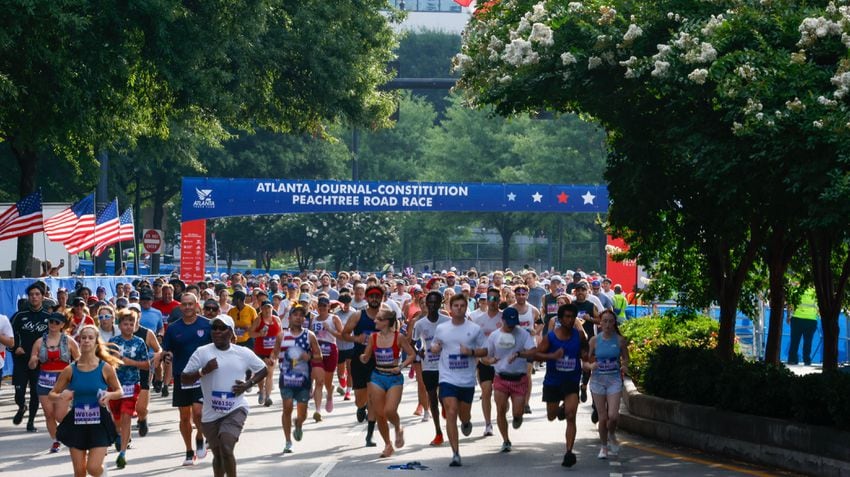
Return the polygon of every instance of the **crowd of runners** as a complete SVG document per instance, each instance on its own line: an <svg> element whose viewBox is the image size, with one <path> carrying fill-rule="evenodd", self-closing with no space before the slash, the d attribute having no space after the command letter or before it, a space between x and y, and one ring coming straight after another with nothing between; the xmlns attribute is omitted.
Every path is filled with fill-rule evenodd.
<svg viewBox="0 0 850 477"><path fill-rule="evenodd" d="M448 441L451 451L450 466L461 466L460 437L472 434L471 408L478 390L484 419L483 436L494 436L493 413L503 452L512 452L510 433L521 429L524 416L531 413L532 373L544 372L541 391L548 421L565 421L564 467L574 466L577 407L591 396L592 418L600 437L599 459L614 457L620 451L616 433L623 377L628 365L628 349L617 324L625 318L626 299L621 288L600 274L569 271L563 275L532 270L458 273L454 268L437 273L365 274L324 272L275 275L226 274L188 285L176 276L134 280L110 290L85 288L49 290L44 281L32 282L12 319L0 315L0 355L13 360L16 412L12 421L33 433L39 408L45 417L50 453L69 448L75 476L103 475L108 446L117 449L116 468L129 466L128 449L134 433L141 439L148 433L148 408L152 394L169 399L178 410L180 435L186 452L182 465L191 466L211 452L215 476L236 475L234 451L251 405L244 394L256 386L256 406L282 405L283 452L289 455L303 438L309 408L316 423L334 411L335 400L355 400L357 421L365 424L365 446L377 446L375 427L382 443L381 458L406 445L398 410L405 378L416 381L418 400L414 413L434 425L433 447Z"/></svg>

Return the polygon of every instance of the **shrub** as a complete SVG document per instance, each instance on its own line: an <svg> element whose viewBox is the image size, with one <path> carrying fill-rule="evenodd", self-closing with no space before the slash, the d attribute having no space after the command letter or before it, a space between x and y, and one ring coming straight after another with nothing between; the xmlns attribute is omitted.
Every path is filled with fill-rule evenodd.
<svg viewBox="0 0 850 477"><path fill-rule="evenodd" d="M721 363L716 353L710 349L664 345L657 348L650 354L644 375L645 379L644 386L647 393L660 397L697 404L714 405L717 400L717 388L716 381L713 377L704 375L707 369L719 369Z"/></svg>
<svg viewBox="0 0 850 477"><path fill-rule="evenodd" d="M744 413L780 418L788 418L792 416L791 395L791 390L793 374L786 367L747 361L739 356L729 362L721 365L713 370L703 370L711 373L710 379L716 380L718 388L718 407L728 410Z"/></svg>

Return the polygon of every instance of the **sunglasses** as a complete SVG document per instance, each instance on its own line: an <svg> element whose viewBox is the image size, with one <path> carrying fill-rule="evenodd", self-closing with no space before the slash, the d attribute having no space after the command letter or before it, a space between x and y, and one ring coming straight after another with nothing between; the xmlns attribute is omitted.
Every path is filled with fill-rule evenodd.
<svg viewBox="0 0 850 477"><path fill-rule="evenodd" d="M101 314L103 315L98 315L98 318L102 320L109 319L113 318L113 315L109 314Z"/></svg>
<svg viewBox="0 0 850 477"><path fill-rule="evenodd" d="M63 324L63 322L62 321L54 320L48 320L48 323L51 324Z"/></svg>
<svg viewBox="0 0 850 477"><path fill-rule="evenodd" d="M218 326L213 326L212 325L211 330L216 331L226 331L230 329L228 326L216 325Z"/></svg>
<svg viewBox="0 0 850 477"><path fill-rule="evenodd" d="M220 309L216 307L204 307L203 310L206 311L217 311Z"/></svg>

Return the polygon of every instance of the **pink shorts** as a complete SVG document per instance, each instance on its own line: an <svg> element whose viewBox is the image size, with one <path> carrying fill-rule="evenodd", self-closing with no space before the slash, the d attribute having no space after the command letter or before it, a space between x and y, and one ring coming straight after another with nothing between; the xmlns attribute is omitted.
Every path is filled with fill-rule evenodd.
<svg viewBox="0 0 850 477"><path fill-rule="evenodd" d="M493 384L493 390L506 394L511 397L525 397L529 387L529 380L527 374L523 375L519 380L512 380L506 379L497 374L496 375Z"/></svg>

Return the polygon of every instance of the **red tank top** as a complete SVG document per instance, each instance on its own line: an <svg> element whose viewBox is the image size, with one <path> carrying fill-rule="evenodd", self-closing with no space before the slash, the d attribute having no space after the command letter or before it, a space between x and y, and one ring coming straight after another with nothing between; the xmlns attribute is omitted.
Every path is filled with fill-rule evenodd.
<svg viewBox="0 0 850 477"><path fill-rule="evenodd" d="M60 359L60 351L58 347L54 350L47 349L47 361L41 364L41 370L44 371L57 372L62 370L70 364Z"/></svg>
<svg viewBox="0 0 850 477"><path fill-rule="evenodd" d="M278 321L272 319L272 323L268 325L268 328L265 335L255 338L254 343L254 352L259 356L269 356L273 352L276 338L281 331L281 327ZM266 324L261 318L254 332L260 332Z"/></svg>

